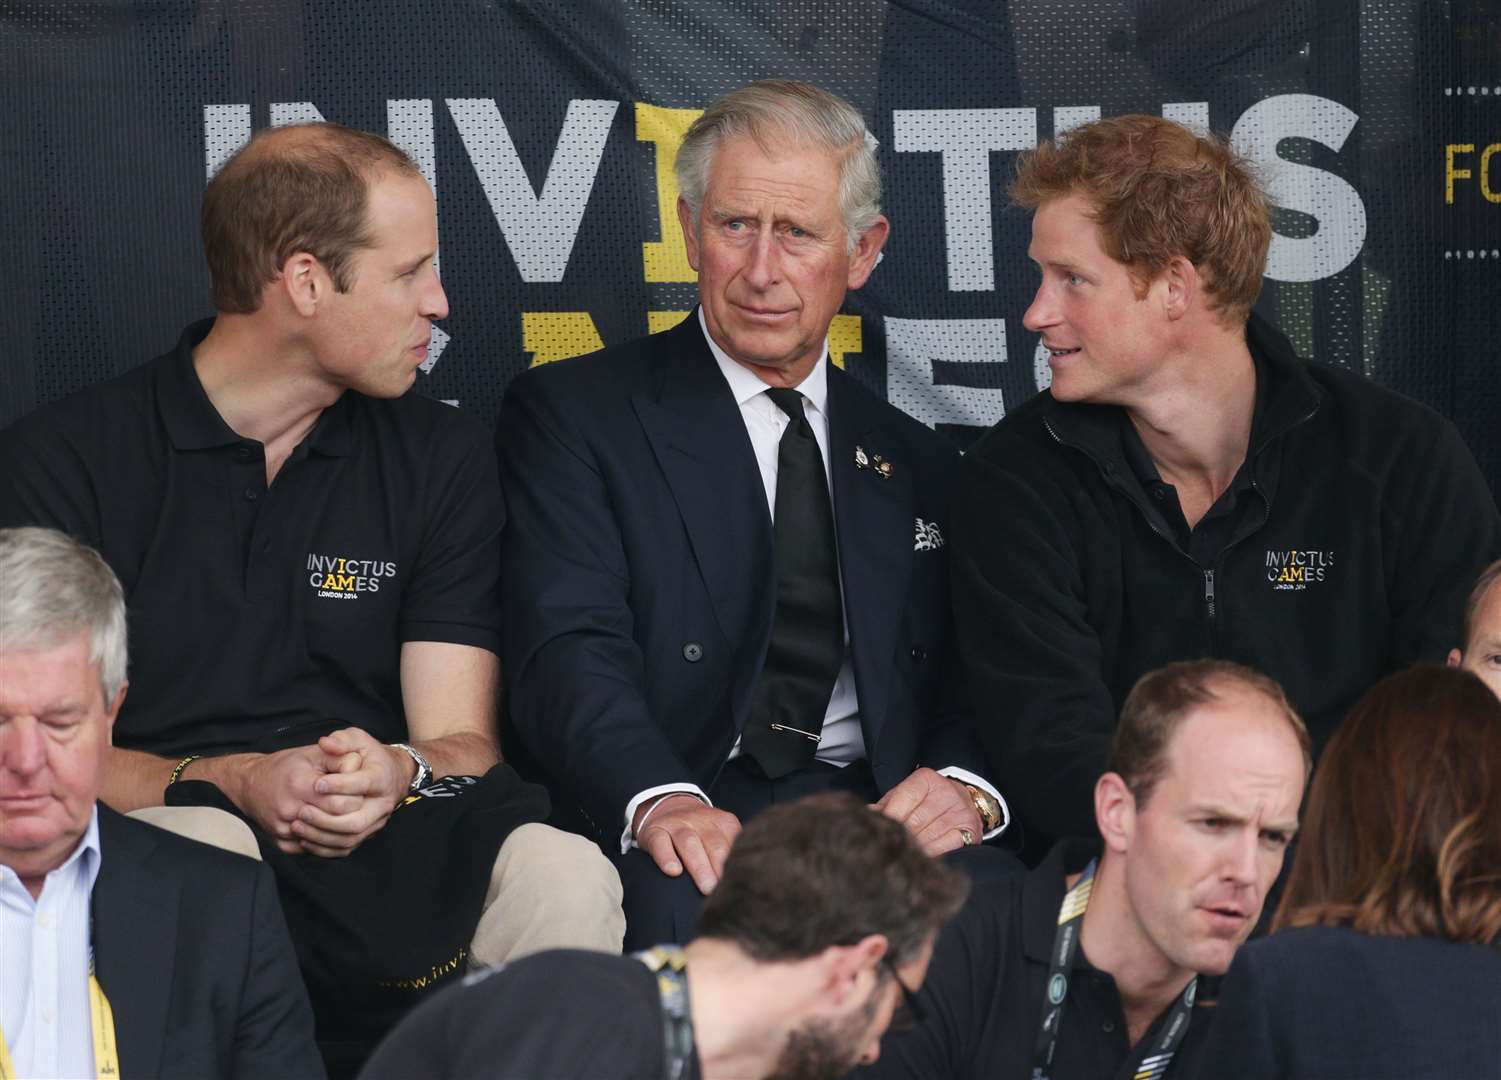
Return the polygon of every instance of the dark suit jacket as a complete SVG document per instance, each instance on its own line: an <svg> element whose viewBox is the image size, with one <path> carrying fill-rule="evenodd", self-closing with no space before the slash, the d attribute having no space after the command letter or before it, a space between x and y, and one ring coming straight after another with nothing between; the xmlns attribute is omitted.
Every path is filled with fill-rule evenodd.
<svg viewBox="0 0 1501 1080"><path fill-rule="evenodd" d="M526 372L510 384L496 434L509 521L503 535L504 659L511 724L560 797L580 806L601 841L618 839L627 802L645 788L687 780L709 789L741 729L767 646L773 617L772 526L764 488L739 408L711 354L695 313L667 332ZM917 521L944 528L959 456L941 437L873 395L831 364L828 374L832 497L855 679L866 750L877 784L884 791L922 764L980 769L980 755L966 720L937 704L949 631L946 548L914 551ZM855 464L856 447L892 463L890 479Z"/></svg>
<svg viewBox="0 0 1501 1080"><path fill-rule="evenodd" d="M324 1077L324 1068L315 1046L312 1016L269 871L255 861L204 845L114 813L99 805L101 863L92 896L96 971L113 1013L123 1077L238 1078L242 1079Z"/></svg>
<svg viewBox="0 0 1501 1080"><path fill-rule="evenodd" d="M1340 928L1316 927L1283 931L1241 947L1223 984L1198 1075L1207 1080L1484 1080L1501 1078L1501 947L1419 938L1380 937Z"/></svg>

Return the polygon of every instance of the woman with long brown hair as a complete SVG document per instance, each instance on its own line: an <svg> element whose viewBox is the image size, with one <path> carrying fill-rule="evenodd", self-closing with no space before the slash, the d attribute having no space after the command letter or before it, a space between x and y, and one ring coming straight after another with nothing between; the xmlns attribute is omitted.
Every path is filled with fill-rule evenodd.
<svg viewBox="0 0 1501 1080"><path fill-rule="evenodd" d="M1501 702L1478 678L1460 669L1423 665L1384 679L1359 701L1330 741L1315 772L1292 870L1269 937L1242 947L1226 977L1203 1059L1204 1078L1347 1078L1351 1080L1498 1080L1501 1076Z"/></svg>

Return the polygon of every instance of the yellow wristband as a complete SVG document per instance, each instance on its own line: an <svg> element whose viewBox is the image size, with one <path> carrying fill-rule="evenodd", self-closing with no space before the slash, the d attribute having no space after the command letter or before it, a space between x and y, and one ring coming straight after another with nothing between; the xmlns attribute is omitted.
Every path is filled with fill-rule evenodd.
<svg viewBox="0 0 1501 1080"><path fill-rule="evenodd" d="M179 781L181 775L188 766L193 762L200 759L200 755L189 755L178 762L170 775L167 786L169 787Z"/></svg>

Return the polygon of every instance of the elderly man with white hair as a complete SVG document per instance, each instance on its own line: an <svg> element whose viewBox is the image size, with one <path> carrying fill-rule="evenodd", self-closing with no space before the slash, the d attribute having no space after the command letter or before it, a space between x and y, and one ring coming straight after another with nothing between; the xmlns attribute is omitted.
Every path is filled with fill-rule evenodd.
<svg viewBox="0 0 1501 1080"><path fill-rule="evenodd" d="M270 874L260 863L123 817L97 802L114 720L126 695L127 644L124 600L116 577L94 551L51 529L0 529L0 1077L321 1077L324 1069L314 1044L312 1017Z"/></svg>

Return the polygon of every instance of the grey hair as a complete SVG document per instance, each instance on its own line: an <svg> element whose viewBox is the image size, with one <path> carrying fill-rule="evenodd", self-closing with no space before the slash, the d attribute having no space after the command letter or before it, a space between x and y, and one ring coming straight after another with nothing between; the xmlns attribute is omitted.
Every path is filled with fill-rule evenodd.
<svg viewBox="0 0 1501 1080"><path fill-rule="evenodd" d="M97 666L105 709L111 705L125 681L127 668L127 622L123 591L117 577L97 552L60 532L45 527L0 528L0 650L52 648L85 631L90 637L90 662Z"/></svg>
<svg viewBox="0 0 1501 1080"><path fill-rule="evenodd" d="M838 200L849 252L879 218L881 209L881 180L873 145L861 113L846 101L806 82L790 80L761 80L740 88L718 99L690 126L674 162L674 169L680 193L697 221L707 189L710 169L718 146L728 138L749 135L763 148L778 139L822 147L840 155Z"/></svg>

